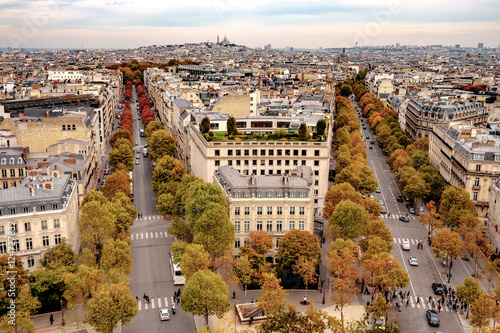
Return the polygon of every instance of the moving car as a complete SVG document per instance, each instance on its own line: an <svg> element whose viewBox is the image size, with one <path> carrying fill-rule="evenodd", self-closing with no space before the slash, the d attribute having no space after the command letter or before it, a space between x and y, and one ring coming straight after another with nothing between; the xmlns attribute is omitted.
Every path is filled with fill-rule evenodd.
<svg viewBox="0 0 500 333"><path fill-rule="evenodd" d="M410 249L410 242L407 240L403 240L401 244L402 249L406 251L409 251Z"/></svg>
<svg viewBox="0 0 500 333"><path fill-rule="evenodd" d="M376 189L376 193L380 193L381 191L380 187L377 187Z"/></svg>
<svg viewBox="0 0 500 333"><path fill-rule="evenodd" d="M379 200L379 203L382 205L380 206L385 206L384 200Z"/></svg>
<svg viewBox="0 0 500 333"><path fill-rule="evenodd" d="M442 283L438 282L435 282L431 284L433 290L436 295L442 295L444 290Z"/></svg>
<svg viewBox="0 0 500 333"><path fill-rule="evenodd" d="M408 259L410 266L418 266L418 261L416 257L411 257L411 255Z"/></svg>
<svg viewBox="0 0 500 333"><path fill-rule="evenodd" d="M402 196L401 195L397 197L397 201L399 202L403 202L404 200Z"/></svg>
<svg viewBox="0 0 500 333"><path fill-rule="evenodd" d="M413 206L409 206L408 209L409 213L414 214L415 214L415 208Z"/></svg>
<svg viewBox="0 0 500 333"><path fill-rule="evenodd" d="M369 136L366 136L367 141L369 138Z"/></svg>
<svg viewBox="0 0 500 333"><path fill-rule="evenodd" d="M140 164L140 160L138 159L136 159L135 162L136 165Z"/></svg>
<svg viewBox="0 0 500 333"><path fill-rule="evenodd" d="M410 222L410 220L408 216L400 216L399 219L400 220L403 222Z"/></svg>
<svg viewBox="0 0 500 333"><path fill-rule="evenodd" d="M440 322L439 317L436 311L434 310L427 310L426 313L426 317L428 322L430 326L437 327L441 326L440 325Z"/></svg>
<svg viewBox="0 0 500 333"><path fill-rule="evenodd" d="M387 214L387 208L385 206L381 206L381 213L383 214Z"/></svg>
<svg viewBox="0 0 500 333"><path fill-rule="evenodd" d="M160 320L162 321L166 321L170 320L170 312L168 308L162 308L159 310Z"/></svg>
<svg viewBox="0 0 500 333"><path fill-rule="evenodd" d="M373 146L371 145L370 144L369 149L373 149Z"/></svg>
<svg viewBox="0 0 500 333"><path fill-rule="evenodd" d="M375 141L370 141L370 144L375 144Z"/></svg>

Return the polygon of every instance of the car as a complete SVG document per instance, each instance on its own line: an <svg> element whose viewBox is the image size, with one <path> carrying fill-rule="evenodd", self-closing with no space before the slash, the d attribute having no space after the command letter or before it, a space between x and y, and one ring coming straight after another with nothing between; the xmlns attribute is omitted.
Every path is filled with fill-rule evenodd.
<svg viewBox="0 0 500 333"><path fill-rule="evenodd" d="M375 144L375 141L370 141L370 144Z"/></svg>
<svg viewBox="0 0 500 333"><path fill-rule="evenodd" d="M401 248L406 251L409 251L411 246L410 247L410 242L407 240L403 240L401 243Z"/></svg>
<svg viewBox="0 0 500 333"><path fill-rule="evenodd" d="M136 147L138 144L138 142L136 140L135 143Z"/></svg>
<svg viewBox="0 0 500 333"><path fill-rule="evenodd" d="M363 130L366 130L366 128L367 127L363 126Z"/></svg>
<svg viewBox="0 0 500 333"><path fill-rule="evenodd" d="M414 214L415 214L415 208L412 206L408 206L408 209L409 213Z"/></svg>
<svg viewBox="0 0 500 333"><path fill-rule="evenodd" d="M401 195L397 197L397 201L399 202L403 202L404 200L402 196Z"/></svg>
<svg viewBox="0 0 500 333"><path fill-rule="evenodd" d="M369 136L366 136L367 141L369 138Z"/></svg>
<svg viewBox="0 0 500 333"><path fill-rule="evenodd" d="M414 257L410 256L408 259L410 267L411 266L418 266L418 261L416 257Z"/></svg>
<svg viewBox="0 0 500 333"><path fill-rule="evenodd" d="M399 219L400 220L404 222L410 222L410 220L408 216L402 215L404 216L400 216Z"/></svg>
<svg viewBox="0 0 500 333"><path fill-rule="evenodd" d="M141 155L140 153L136 153L136 157L135 155L136 159L140 159Z"/></svg>
<svg viewBox="0 0 500 333"><path fill-rule="evenodd" d="M170 312L168 308L162 308L159 310L160 320L162 321L166 321L170 320Z"/></svg>
<svg viewBox="0 0 500 333"><path fill-rule="evenodd" d="M436 311L434 310L427 310L426 313L426 317L429 325L434 327L438 327L440 326L440 322L439 317Z"/></svg>
<svg viewBox="0 0 500 333"><path fill-rule="evenodd" d="M442 283L438 282L433 282L431 286L433 290L436 295L442 295L444 291L444 288Z"/></svg>
<svg viewBox="0 0 500 333"><path fill-rule="evenodd" d="M138 159L137 160L136 158L135 163L137 166L140 162L140 160Z"/></svg>
<svg viewBox="0 0 500 333"><path fill-rule="evenodd" d="M380 193L381 191L380 187L377 187L376 189L376 193Z"/></svg>
<svg viewBox="0 0 500 333"><path fill-rule="evenodd" d="M385 204L384 200L379 200L379 203L382 205L380 206L385 206Z"/></svg>
<svg viewBox="0 0 500 333"><path fill-rule="evenodd" d="M387 214L387 210L386 206L381 206L381 213L383 214Z"/></svg>
<svg viewBox="0 0 500 333"><path fill-rule="evenodd" d="M369 199L374 199L375 197L373 193L370 193L369 197L371 198Z"/></svg>
<svg viewBox="0 0 500 333"><path fill-rule="evenodd" d="M361 194L363 199L367 198L366 197L366 195L362 192L359 193Z"/></svg>
<svg viewBox="0 0 500 333"><path fill-rule="evenodd" d="M104 175L108 175L109 173L109 169L105 169L104 171Z"/></svg>
<svg viewBox="0 0 500 333"><path fill-rule="evenodd" d="M369 149L373 149L373 146L371 145L370 144Z"/></svg>

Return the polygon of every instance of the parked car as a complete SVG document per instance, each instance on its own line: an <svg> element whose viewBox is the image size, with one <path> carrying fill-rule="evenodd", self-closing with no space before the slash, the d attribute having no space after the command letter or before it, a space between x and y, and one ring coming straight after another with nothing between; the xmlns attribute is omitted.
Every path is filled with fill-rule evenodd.
<svg viewBox="0 0 500 333"><path fill-rule="evenodd" d="M375 141L370 141L370 144L375 144Z"/></svg>
<svg viewBox="0 0 500 333"><path fill-rule="evenodd" d="M374 199L375 197L373 193L370 193L369 197L371 198L369 199Z"/></svg>
<svg viewBox="0 0 500 333"><path fill-rule="evenodd" d="M381 191L380 187L377 187L376 189L376 193L380 193Z"/></svg>
<svg viewBox="0 0 500 333"><path fill-rule="evenodd" d="M433 290L436 295L442 295L444 291L444 287L443 287L442 283L438 282L435 282L431 284Z"/></svg>
<svg viewBox="0 0 500 333"><path fill-rule="evenodd" d="M381 213L383 214L387 214L387 210L386 206L381 206Z"/></svg>
<svg viewBox="0 0 500 333"><path fill-rule="evenodd" d="M138 159L136 159L135 162L136 165L140 164L140 160Z"/></svg>
<svg viewBox="0 0 500 333"><path fill-rule="evenodd" d="M366 136L367 141L369 138L369 136Z"/></svg>
<svg viewBox="0 0 500 333"><path fill-rule="evenodd" d="M402 196L401 195L397 197L397 201L399 202L403 202L404 200Z"/></svg>
<svg viewBox="0 0 500 333"><path fill-rule="evenodd" d="M170 312L168 308L162 308L159 310L160 320L162 321L166 321L170 320Z"/></svg>
<svg viewBox="0 0 500 333"><path fill-rule="evenodd" d="M436 311L434 310L427 310L426 313L426 317L428 322L430 326L437 327L441 326L440 325L440 322L439 317Z"/></svg>
<svg viewBox="0 0 500 333"><path fill-rule="evenodd" d="M399 219L400 220L404 222L410 222L410 220L408 216L400 216Z"/></svg>
<svg viewBox="0 0 500 333"><path fill-rule="evenodd" d="M370 144L369 149L373 149L373 146L371 145Z"/></svg>
<svg viewBox="0 0 500 333"><path fill-rule="evenodd" d="M418 261L416 257L414 257L410 256L408 259L410 267L411 266L418 266Z"/></svg>
<svg viewBox="0 0 500 333"><path fill-rule="evenodd" d="M415 214L415 208L412 206L408 206L408 209L409 213L414 214Z"/></svg>
<svg viewBox="0 0 500 333"><path fill-rule="evenodd" d="M379 200L379 203L382 205L380 206L385 206L385 204L384 200Z"/></svg>
<svg viewBox="0 0 500 333"><path fill-rule="evenodd" d="M407 240L403 240L401 244L402 249L406 251L409 251L410 249L410 242Z"/></svg>

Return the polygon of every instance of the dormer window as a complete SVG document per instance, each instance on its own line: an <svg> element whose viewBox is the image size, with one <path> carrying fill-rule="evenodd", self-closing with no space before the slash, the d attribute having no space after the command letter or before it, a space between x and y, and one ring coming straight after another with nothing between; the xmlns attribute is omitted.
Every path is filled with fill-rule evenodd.
<svg viewBox="0 0 500 333"><path fill-rule="evenodd" d="M1 160L1 164L4 165L6 164L6 158L2 158Z"/></svg>
<svg viewBox="0 0 500 333"><path fill-rule="evenodd" d="M9 164L14 164L15 159L14 158L10 158L9 160Z"/></svg>
<svg viewBox="0 0 500 333"><path fill-rule="evenodd" d="M23 160L20 156L18 159L18 162L16 163L21 164L23 163Z"/></svg>

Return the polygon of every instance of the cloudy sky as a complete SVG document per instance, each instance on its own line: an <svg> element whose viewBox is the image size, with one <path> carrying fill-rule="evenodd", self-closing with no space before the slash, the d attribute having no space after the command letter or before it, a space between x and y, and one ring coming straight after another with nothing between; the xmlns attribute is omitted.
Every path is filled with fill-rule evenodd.
<svg viewBox="0 0 500 333"><path fill-rule="evenodd" d="M0 47L82 48L128 48L156 44L173 44L189 42L216 41L218 33L222 39L225 34L231 42L254 47L270 43L274 49L289 46L300 48L337 47L352 47L356 41L361 45L387 45L397 43L411 45L426 45L433 44L475 46L482 41L486 47L497 47L500 43L500 9L499 0L313 0L191 0L179 1L165 0L0 0Z"/></svg>

